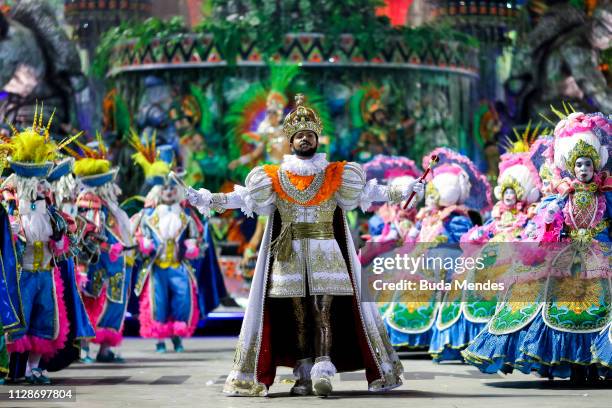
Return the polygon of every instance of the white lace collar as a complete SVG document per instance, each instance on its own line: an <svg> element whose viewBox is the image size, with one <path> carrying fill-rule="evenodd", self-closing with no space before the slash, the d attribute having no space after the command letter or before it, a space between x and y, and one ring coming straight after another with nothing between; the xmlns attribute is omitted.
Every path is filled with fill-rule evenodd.
<svg viewBox="0 0 612 408"><path fill-rule="evenodd" d="M294 155L284 155L283 161L281 165L281 169L300 176L309 176L324 171L328 164L329 164L325 157L325 153L316 153L311 159L301 159Z"/></svg>

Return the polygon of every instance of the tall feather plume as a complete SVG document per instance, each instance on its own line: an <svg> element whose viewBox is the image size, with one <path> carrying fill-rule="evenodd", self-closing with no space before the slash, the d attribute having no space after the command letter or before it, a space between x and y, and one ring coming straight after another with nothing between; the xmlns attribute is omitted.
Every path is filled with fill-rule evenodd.
<svg viewBox="0 0 612 408"><path fill-rule="evenodd" d="M43 123L44 102L44 101L41 102L41 107L39 115L38 122L36 126L36 131L40 131L42 129ZM45 135L46 140L50 140L49 139L48 135Z"/></svg>
<svg viewBox="0 0 612 408"><path fill-rule="evenodd" d="M98 143L98 148L103 157L107 157L107 150L103 140L102 135L100 132L96 132L96 139Z"/></svg>
<svg viewBox="0 0 612 408"><path fill-rule="evenodd" d="M14 126L12 123L8 123L8 125L10 128L12 132L12 135L13 137L17 135L19 132Z"/></svg>
<svg viewBox="0 0 612 408"><path fill-rule="evenodd" d="M133 128L130 131L130 136L128 141L131 146L146 159L150 163L154 163L156 159L157 155L156 148L156 135L157 134L153 133L151 140L147 141L143 144L137 132Z"/></svg>
<svg viewBox="0 0 612 408"><path fill-rule="evenodd" d="M550 105L551 111L561 120L565 119L567 115L566 115L562 112L558 110L552 105Z"/></svg>
<svg viewBox="0 0 612 408"><path fill-rule="evenodd" d="M557 124L545 115L543 113L539 113L540 118L541 117L547 122L553 126L554 126Z"/></svg>
<svg viewBox="0 0 612 408"><path fill-rule="evenodd" d="M35 111L32 125L32 129L35 129L36 127L38 112L38 100L36 100L35 103Z"/></svg>
<svg viewBox="0 0 612 408"><path fill-rule="evenodd" d="M49 119L45 128L45 132L46 134L50 134L50 128L55 115L56 109L54 109Z"/></svg>
<svg viewBox="0 0 612 408"><path fill-rule="evenodd" d="M61 141L58 145L58 151L65 150L68 145L73 142L77 140L84 132L82 131L74 135L66 138Z"/></svg>
<svg viewBox="0 0 612 408"><path fill-rule="evenodd" d="M521 135L516 128L513 128L513 132L515 136L514 140L508 136L505 137L500 144L506 151L514 153L525 152L529 151L529 147L535 142L540 133L541 121L532 131L531 128L532 123L533 122L529 121L526 128Z"/></svg>

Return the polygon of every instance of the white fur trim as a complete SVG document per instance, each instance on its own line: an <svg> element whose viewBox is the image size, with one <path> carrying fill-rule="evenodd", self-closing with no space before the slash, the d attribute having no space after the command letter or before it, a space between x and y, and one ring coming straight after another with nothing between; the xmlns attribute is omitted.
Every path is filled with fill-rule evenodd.
<svg viewBox="0 0 612 408"><path fill-rule="evenodd" d="M316 153L311 159L301 159L294 155L285 155L281 165L281 169L300 176L310 176L324 171L329 164L324 153Z"/></svg>
<svg viewBox="0 0 612 408"><path fill-rule="evenodd" d="M335 365L330 361L321 361L314 364L310 373L312 379L316 382L316 379L324 377L331 378L335 375L337 371Z"/></svg>

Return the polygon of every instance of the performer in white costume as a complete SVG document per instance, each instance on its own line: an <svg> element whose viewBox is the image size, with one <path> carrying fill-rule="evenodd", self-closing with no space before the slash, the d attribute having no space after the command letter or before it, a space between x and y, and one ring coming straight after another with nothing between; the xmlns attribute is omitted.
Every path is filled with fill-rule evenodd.
<svg viewBox="0 0 612 408"><path fill-rule="evenodd" d="M234 192L227 194L212 194L206 189L186 191L189 201L205 215L211 210L240 209L249 216L254 213L271 215L267 223L235 356L234 365L223 390L230 395L265 396L274 379L277 365L293 367L297 380L291 392L295 395L315 394L326 397L332 390L331 380L336 371L351 371L365 368L370 391L390 390L401 384L402 366L390 343L374 302L361 302L360 264L347 226L345 211L359 207L366 211L373 201L399 203L414 191L422 194L423 184L414 182L401 188L377 185L376 180L367 182L363 169L356 163L328 162L323 154L316 154L322 127L318 114L303 105L303 96L297 95L295 108L284 120L283 133L289 141L294 154L285 156L281 165L266 165L254 168L246 178L245 187L236 186Z"/></svg>

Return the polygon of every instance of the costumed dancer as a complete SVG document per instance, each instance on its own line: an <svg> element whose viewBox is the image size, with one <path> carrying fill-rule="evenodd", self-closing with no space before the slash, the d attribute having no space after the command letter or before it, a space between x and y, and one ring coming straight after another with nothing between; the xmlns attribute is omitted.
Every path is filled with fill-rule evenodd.
<svg viewBox="0 0 612 408"><path fill-rule="evenodd" d="M332 392L332 378L337 371L351 371L365 368L370 391L393 389L401 384L402 366L388 339L375 304L361 301L360 265L343 212L360 206L366 210L374 201L398 203L413 191L422 191L422 184L416 183L401 190L379 185L373 180L366 184L365 173L359 164L340 162L329 163L323 154L316 154L322 124L316 112L305 106L303 96L297 95L295 109L288 114L283 123L283 132L295 154L285 156L281 165L266 165L253 169L246 178L246 187L236 186L234 192L227 194L212 194L206 189L186 191L189 201L205 215L213 208L219 210L238 208L251 216L253 212L270 215L265 231L236 352L233 368L226 381L224 392L232 395L265 396L274 380L277 365L293 367L297 380L291 391L294 395L316 394L325 397Z"/></svg>
<svg viewBox="0 0 612 408"><path fill-rule="evenodd" d="M74 167L74 173L83 186L76 203L79 214L77 220L80 233L80 272L87 276L79 278L85 282L82 286L83 299L91 322L95 329L94 343L101 344L96 358L97 362L124 362L111 348L119 346L122 340L122 332L129 293L135 246L131 232L129 216L119 207L117 199L121 190L114 180L117 169L111 169L111 164L106 158L107 150L99 134L96 142L85 145L77 143L80 152L70 149L66 149L76 160ZM90 362L88 345L82 345L85 352L84 361Z"/></svg>
<svg viewBox="0 0 612 408"><path fill-rule="evenodd" d="M531 370L537 370L542 376L568 378L578 383L599 379L600 356L591 354L592 345L597 351L601 344L601 338L596 338L610 320L612 297L609 262L610 252L610 238L609 227L612 214L610 203L612 181L606 172L601 171L607 164L612 130L612 117L600 113L588 114L575 112L566 116L558 111L554 111L561 119L554 130L554 163L563 178L553 185L558 198L547 205L544 220L546 225L545 242L561 242L560 250L546 256L546 297L542 312L536 316L527 329L521 350L528 357Z"/></svg>
<svg viewBox="0 0 612 408"><path fill-rule="evenodd" d="M427 185L425 196L425 207L421 209L417 215L417 225L410 235L414 238L416 245L411 255L415 257L421 252L425 252L426 258L453 259L461 255L459 244L461 237L475 224L481 224L480 216L476 213L485 213L491 209L491 188L486 178L467 157L446 148L437 148L423 158L423 166L427 166L429 161L434 157L438 160ZM428 353L433 357L435 362L460 359L459 353L481 328L482 324L471 322L461 308L461 303L456 291L443 293L433 290L424 290L417 293L402 293L409 298L393 305L392 313L397 313L398 320L404 317L420 321L414 333L425 338L430 337ZM453 272L460 276L462 271L451 268L433 269L426 268L412 275L414 279L423 279L437 283L454 279Z"/></svg>
<svg viewBox="0 0 612 408"><path fill-rule="evenodd" d="M490 219L484 226L474 228L466 233L461 240L464 251L464 256L482 260L483 267L474 269L465 277L469 282L489 286L493 283L500 284L510 271L516 258L514 248L508 243L521 241L526 228L535 214L536 202L539 198L542 185L537 167L533 163L532 156L529 152L530 145L527 140L532 136L529 128L516 143L508 146L507 152L500 157L499 174L494 193L498 201L493 208ZM498 290L470 290L462 293L463 304L462 309L470 321L481 324L482 329L495 313L499 295ZM474 339L479 332L474 332L469 341Z"/></svg>
<svg viewBox="0 0 612 408"><path fill-rule="evenodd" d="M372 260L376 257L394 257L394 250L410 239L408 235L416 221L416 209L412 207L404 209L404 203L395 204L385 203L376 207L372 205L371 210L377 208L374 216L368 220L370 236L360 253L360 259L365 270L372 268ZM425 335L414 332L415 321L414 317L406 319L402 316L401 306L394 304L394 313L390 309L392 297L384 298L394 293L389 291L381 291L376 293L382 296L376 300L392 344L395 347L407 347L411 348L428 347L430 339L428 330ZM403 157L378 155L363 165L367 180L376 179L379 183L398 188L412 184L418 178L420 171L412 160ZM416 203L423 197L415 197Z"/></svg>
<svg viewBox="0 0 612 408"><path fill-rule="evenodd" d="M536 181L535 170L539 174L542 199L537 204L529 208L529 212L535 215L528 219L524 227L504 237L513 244L505 244L507 252L513 256L512 264L499 280L509 286L487 326L462 353L468 363L474 365L485 373L509 373L516 369L528 374L531 370L530 364L524 364L528 357L521 352L525 334L532 320L536 317L543 307L543 297L546 279L542 280L538 276L545 266L537 250L538 243L544 239L545 225L542 218L546 206L556 198L552 193L554 167L552 157L552 148L553 138L548 135L538 135L539 126L532 132L527 131L515 141L506 144L509 151L525 151L529 145L528 153L514 153L515 156L525 156L524 162L534 165L531 178ZM506 161L513 156L508 153Z"/></svg>
<svg viewBox="0 0 612 408"><path fill-rule="evenodd" d="M95 337L95 332L84 305L80 292L80 286L77 280L76 264L78 251L78 244L76 219L78 215L76 201L80 186L72 173L74 158L70 157L58 160L46 179L51 184L50 197L52 203L67 222L71 253L58 263L64 285L64 297L70 329L65 347L61 350L51 359L43 362L43 366L50 371L57 371L64 368L72 362L80 357L80 345L86 341Z"/></svg>
<svg viewBox="0 0 612 408"><path fill-rule="evenodd" d="M165 339L170 338L176 352L183 352L182 338L193 336L199 320L198 295L196 276L190 261L200 258L201 246L201 238L196 224L191 215L181 204L184 192L183 187L168 177L174 160L171 146L161 146L157 151L154 140L150 143L141 144L136 134L130 141L136 152L133 157L135 162L142 167L148 184L152 186L146 198L147 207L132 221L137 223L136 234L139 246L139 253L143 260L141 268L139 269L135 291L140 297L140 336L157 339L156 351L160 353L166 352Z"/></svg>
<svg viewBox="0 0 612 408"><path fill-rule="evenodd" d="M58 152L69 140L59 145L52 140L49 131L52 117L44 127L41 108L40 116L37 112L32 126L19 133L15 128L10 143L11 156L9 163L14 173L5 180L3 186L11 185L15 192L16 204L11 214L11 228L20 266L18 287L21 305L23 309L24 327L8 335L8 350L17 359L21 358L17 353L28 353L25 374L26 382L33 384L50 384L48 373L40 367L41 358L48 359L65 346L68 334L69 326L64 298L64 288L59 267L60 262L70 255L70 241L68 235L68 223L48 198L50 185L45 178L51 169ZM21 369L17 367L13 377L21 377Z"/></svg>

